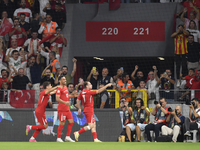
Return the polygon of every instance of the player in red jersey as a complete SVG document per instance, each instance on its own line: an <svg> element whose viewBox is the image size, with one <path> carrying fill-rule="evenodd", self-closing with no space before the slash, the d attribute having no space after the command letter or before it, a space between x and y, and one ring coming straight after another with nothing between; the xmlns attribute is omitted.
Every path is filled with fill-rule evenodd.
<svg viewBox="0 0 200 150"><path fill-rule="evenodd" d="M35 115L39 124L40 125L32 125L34 126L28 125L26 127L26 135L28 135L28 132L31 130L35 130L34 134L33 135L30 139L29 142L36 142L35 138L36 138L39 133L42 129L46 129L48 126L45 114L46 107L48 103L48 101L50 97L50 95L54 94L56 93L56 89L60 86L53 87L52 89L51 83L47 81L43 83L43 86L45 90L44 89L41 93L40 91L40 95L37 108L35 110Z"/></svg>
<svg viewBox="0 0 200 150"><path fill-rule="evenodd" d="M72 92L69 96L68 92L68 88L66 86L66 79L63 75L59 76L58 81L60 82L60 86L61 87L57 88L56 95L56 99L59 103L57 110L58 111L59 121L59 125L57 133L57 142L63 142L63 140L61 138L62 131L66 120L68 121L67 132L65 139L66 142L76 142L70 138L70 136L73 124L74 124L73 118L71 112L69 108L70 102L69 103L69 98L77 97L78 95L78 93L76 92Z"/></svg>
<svg viewBox="0 0 200 150"><path fill-rule="evenodd" d="M99 89L95 91L91 91L92 87L92 85L89 81L85 81L84 84L85 89L82 91L81 92L77 100L77 105L79 109L78 112L79 116L81 113L80 101L81 99L83 106L84 104L84 111L83 111L87 120L88 126L83 127L82 129L76 132L74 132L74 135L77 142L78 140L79 134L80 134L91 129L92 134L94 139L94 142L101 142L101 141L97 139L96 126L96 124L94 116L94 108L93 95L100 93L106 89L108 87L112 86L112 84L110 83Z"/></svg>

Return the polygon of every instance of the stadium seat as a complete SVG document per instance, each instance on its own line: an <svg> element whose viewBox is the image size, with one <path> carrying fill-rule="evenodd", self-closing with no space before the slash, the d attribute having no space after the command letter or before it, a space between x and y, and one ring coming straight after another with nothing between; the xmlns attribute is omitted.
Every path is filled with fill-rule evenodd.
<svg viewBox="0 0 200 150"><path fill-rule="evenodd" d="M198 135L198 130L191 130L190 133L191 131L192 135L191 137L187 136L185 142L194 142L192 143L198 142L198 138L197 133Z"/></svg>

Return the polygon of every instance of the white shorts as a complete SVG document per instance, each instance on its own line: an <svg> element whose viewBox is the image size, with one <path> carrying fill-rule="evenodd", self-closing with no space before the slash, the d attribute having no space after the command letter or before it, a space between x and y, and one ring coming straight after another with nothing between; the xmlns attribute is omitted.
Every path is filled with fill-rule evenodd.
<svg viewBox="0 0 200 150"><path fill-rule="evenodd" d="M145 128L145 127L147 124L142 123L144 124L139 123L136 125L138 125L141 131L146 129ZM132 123L127 124L126 126L130 127L131 131L135 131L135 125Z"/></svg>

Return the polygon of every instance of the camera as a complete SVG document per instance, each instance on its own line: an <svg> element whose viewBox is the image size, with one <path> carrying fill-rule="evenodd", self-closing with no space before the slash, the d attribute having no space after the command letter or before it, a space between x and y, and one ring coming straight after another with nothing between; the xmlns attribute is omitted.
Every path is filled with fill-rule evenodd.
<svg viewBox="0 0 200 150"><path fill-rule="evenodd" d="M162 107L162 102L154 101L154 104L157 105L159 103Z"/></svg>
<svg viewBox="0 0 200 150"><path fill-rule="evenodd" d="M173 110L170 106L168 109L169 112L173 112ZM175 108L175 113L177 116L177 110Z"/></svg>
<svg viewBox="0 0 200 150"><path fill-rule="evenodd" d="M188 105L193 105L193 107L195 107L195 103L194 102L190 102L192 101L188 99L188 101L187 99L185 104Z"/></svg>

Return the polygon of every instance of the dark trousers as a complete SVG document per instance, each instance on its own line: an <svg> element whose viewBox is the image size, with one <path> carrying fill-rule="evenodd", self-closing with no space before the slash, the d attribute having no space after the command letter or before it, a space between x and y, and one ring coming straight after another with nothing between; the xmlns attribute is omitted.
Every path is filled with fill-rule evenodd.
<svg viewBox="0 0 200 150"><path fill-rule="evenodd" d="M147 139L148 141L152 141L150 134L150 130L151 132L153 130L155 133L155 141L159 135L159 131L161 130L161 127L165 124L161 123L157 123L156 125L154 124L148 124L145 128L145 132L147 135Z"/></svg>
<svg viewBox="0 0 200 150"><path fill-rule="evenodd" d="M187 74L187 63L186 54L182 55L176 55L175 53L175 57L176 69L176 75L177 79L180 79L180 68L182 65L182 72L183 76L186 76Z"/></svg>
<svg viewBox="0 0 200 150"><path fill-rule="evenodd" d="M184 127L183 125L184 129L184 133L187 131L194 130L198 130L198 124L195 122L190 122L190 119L189 118L185 118Z"/></svg>

